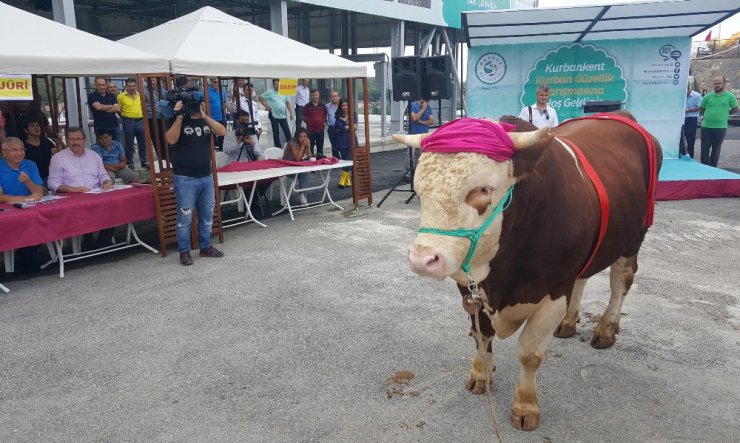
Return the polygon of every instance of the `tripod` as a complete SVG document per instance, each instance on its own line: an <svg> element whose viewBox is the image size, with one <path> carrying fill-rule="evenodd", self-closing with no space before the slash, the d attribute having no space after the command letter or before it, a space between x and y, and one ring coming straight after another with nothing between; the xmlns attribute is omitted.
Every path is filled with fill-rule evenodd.
<svg viewBox="0 0 740 443"><path fill-rule="evenodd" d="M377 207L380 207L390 194L395 191L404 192L410 192L411 194L405 202L407 204L416 196L416 192L414 189L414 177L415 171L414 150L411 146L407 146L409 163L405 170L393 187L385 194L377 205ZM410 179L410 189L397 189L405 179ZM411 103L409 103L407 108L408 120L408 127L410 127L411 117Z"/></svg>

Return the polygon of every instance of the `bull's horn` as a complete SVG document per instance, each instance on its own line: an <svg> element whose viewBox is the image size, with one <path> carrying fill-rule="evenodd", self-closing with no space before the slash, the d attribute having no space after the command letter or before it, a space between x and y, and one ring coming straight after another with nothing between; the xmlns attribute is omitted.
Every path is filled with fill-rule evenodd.
<svg viewBox="0 0 740 443"><path fill-rule="evenodd" d="M541 128L535 131L525 132L509 132L508 134L512 140L514 144L516 149L523 149L536 143L546 137L550 129L550 127L546 125Z"/></svg>
<svg viewBox="0 0 740 443"><path fill-rule="evenodd" d="M404 134L395 134L392 136L395 141L415 148L420 148L422 139L431 134L429 133L425 133L423 134L406 135Z"/></svg>

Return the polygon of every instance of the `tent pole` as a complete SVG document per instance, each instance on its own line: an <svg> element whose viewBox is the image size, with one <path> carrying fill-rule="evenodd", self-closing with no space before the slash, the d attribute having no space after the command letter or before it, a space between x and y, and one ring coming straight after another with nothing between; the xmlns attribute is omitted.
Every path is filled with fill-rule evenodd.
<svg viewBox="0 0 740 443"><path fill-rule="evenodd" d="M87 122L83 122L82 108L80 88L80 77L74 77L75 91L76 101L78 116L78 126L82 129L84 133L87 133Z"/></svg>

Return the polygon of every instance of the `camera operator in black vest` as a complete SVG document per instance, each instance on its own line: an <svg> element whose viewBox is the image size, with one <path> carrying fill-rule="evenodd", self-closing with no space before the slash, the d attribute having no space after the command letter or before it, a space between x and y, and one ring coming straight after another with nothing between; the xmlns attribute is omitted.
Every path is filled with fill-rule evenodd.
<svg viewBox="0 0 740 443"><path fill-rule="evenodd" d="M237 119L234 132L236 144L224 147L224 153L227 154L229 162L239 161L244 162L256 161L261 153L257 137L256 123L251 121L250 113L244 110L240 110L237 114Z"/></svg>
<svg viewBox="0 0 740 443"><path fill-rule="evenodd" d="M226 128L205 113L203 101L195 99L184 104L182 100L178 100L174 107L175 118L165 135L167 143L173 147L172 159L174 179L174 190L177 202L177 220L176 235L181 265L187 266L192 265L190 234L193 210L198 209L199 257L222 257L223 253L212 246L210 238L215 200L215 192L211 166L212 136L225 136Z"/></svg>

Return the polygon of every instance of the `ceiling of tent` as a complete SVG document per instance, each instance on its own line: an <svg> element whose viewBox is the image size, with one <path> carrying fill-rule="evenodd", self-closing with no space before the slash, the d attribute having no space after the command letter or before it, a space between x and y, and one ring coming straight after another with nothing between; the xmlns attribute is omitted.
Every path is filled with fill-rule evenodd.
<svg viewBox="0 0 740 443"><path fill-rule="evenodd" d="M469 12L463 13L463 25L469 46L535 43L592 41L600 40L649 38L673 36L694 36L740 12L740 0L678 0L591 6Z"/></svg>

